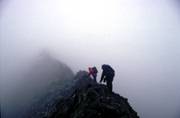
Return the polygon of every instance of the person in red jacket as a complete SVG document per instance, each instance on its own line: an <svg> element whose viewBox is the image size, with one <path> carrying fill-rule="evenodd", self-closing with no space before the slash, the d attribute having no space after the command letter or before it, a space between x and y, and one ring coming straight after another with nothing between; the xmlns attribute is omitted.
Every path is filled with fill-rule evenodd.
<svg viewBox="0 0 180 118"><path fill-rule="evenodd" d="M89 71L88 76L92 76L95 82L97 82L97 79L96 81L98 71L96 67L95 66L93 67L89 67L88 69Z"/></svg>

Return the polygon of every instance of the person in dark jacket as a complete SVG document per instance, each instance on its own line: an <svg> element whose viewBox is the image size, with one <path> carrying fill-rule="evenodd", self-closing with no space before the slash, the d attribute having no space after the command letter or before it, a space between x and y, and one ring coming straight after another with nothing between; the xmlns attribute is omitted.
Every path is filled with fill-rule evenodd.
<svg viewBox="0 0 180 118"><path fill-rule="evenodd" d="M115 72L113 68L109 65L105 64L103 64L102 67L103 72L102 73L100 81L100 83L103 82L101 81L106 82L106 84L110 91L112 92L112 88L113 88L112 84L114 76L115 76Z"/></svg>

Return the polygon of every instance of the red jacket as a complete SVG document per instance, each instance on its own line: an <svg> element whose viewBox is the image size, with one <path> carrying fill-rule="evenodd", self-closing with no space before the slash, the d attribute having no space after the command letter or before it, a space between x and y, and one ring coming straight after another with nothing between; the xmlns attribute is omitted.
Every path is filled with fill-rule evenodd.
<svg viewBox="0 0 180 118"><path fill-rule="evenodd" d="M91 76L89 75L96 76L98 71L97 71L96 67L90 67L88 68L89 72L88 75Z"/></svg>

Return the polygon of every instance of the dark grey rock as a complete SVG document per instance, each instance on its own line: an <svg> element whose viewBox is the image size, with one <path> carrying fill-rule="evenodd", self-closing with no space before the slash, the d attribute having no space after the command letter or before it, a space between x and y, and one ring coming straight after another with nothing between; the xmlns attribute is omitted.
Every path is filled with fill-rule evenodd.
<svg viewBox="0 0 180 118"><path fill-rule="evenodd" d="M99 84L95 82L90 78L88 77L86 72L82 71L76 75L75 79L74 84L70 90L71 90L70 95L66 96L59 100L55 107L56 110L53 112L49 118L140 118L137 114L128 103L127 99L115 93L110 92L108 88L104 85Z"/></svg>

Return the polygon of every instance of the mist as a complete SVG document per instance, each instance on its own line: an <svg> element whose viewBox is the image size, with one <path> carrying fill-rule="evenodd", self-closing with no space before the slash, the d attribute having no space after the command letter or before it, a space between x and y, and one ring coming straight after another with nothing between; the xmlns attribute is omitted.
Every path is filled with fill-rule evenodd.
<svg viewBox="0 0 180 118"><path fill-rule="evenodd" d="M20 77L31 65L33 60L42 50L46 50L53 55L56 59L61 61L68 65L75 73L81 70L86 70L90 66L97 66L99 71L98 76L98 80L101 74L101 65L105 63L110 65L115 69L116 73L113 85L113 90L123 96L127 97L134 108L138 113L141 118L179 118L180 106L180 94L178 94L180 79L180 62L180 17L179 0L153 0L149 1L141 0L93 0L89 1L81 0L9 0L1 0L0 5L0 61L1 91L1 109L3 109L3 97L12 95L15 91L16 86L23 81Z"/></svg>

